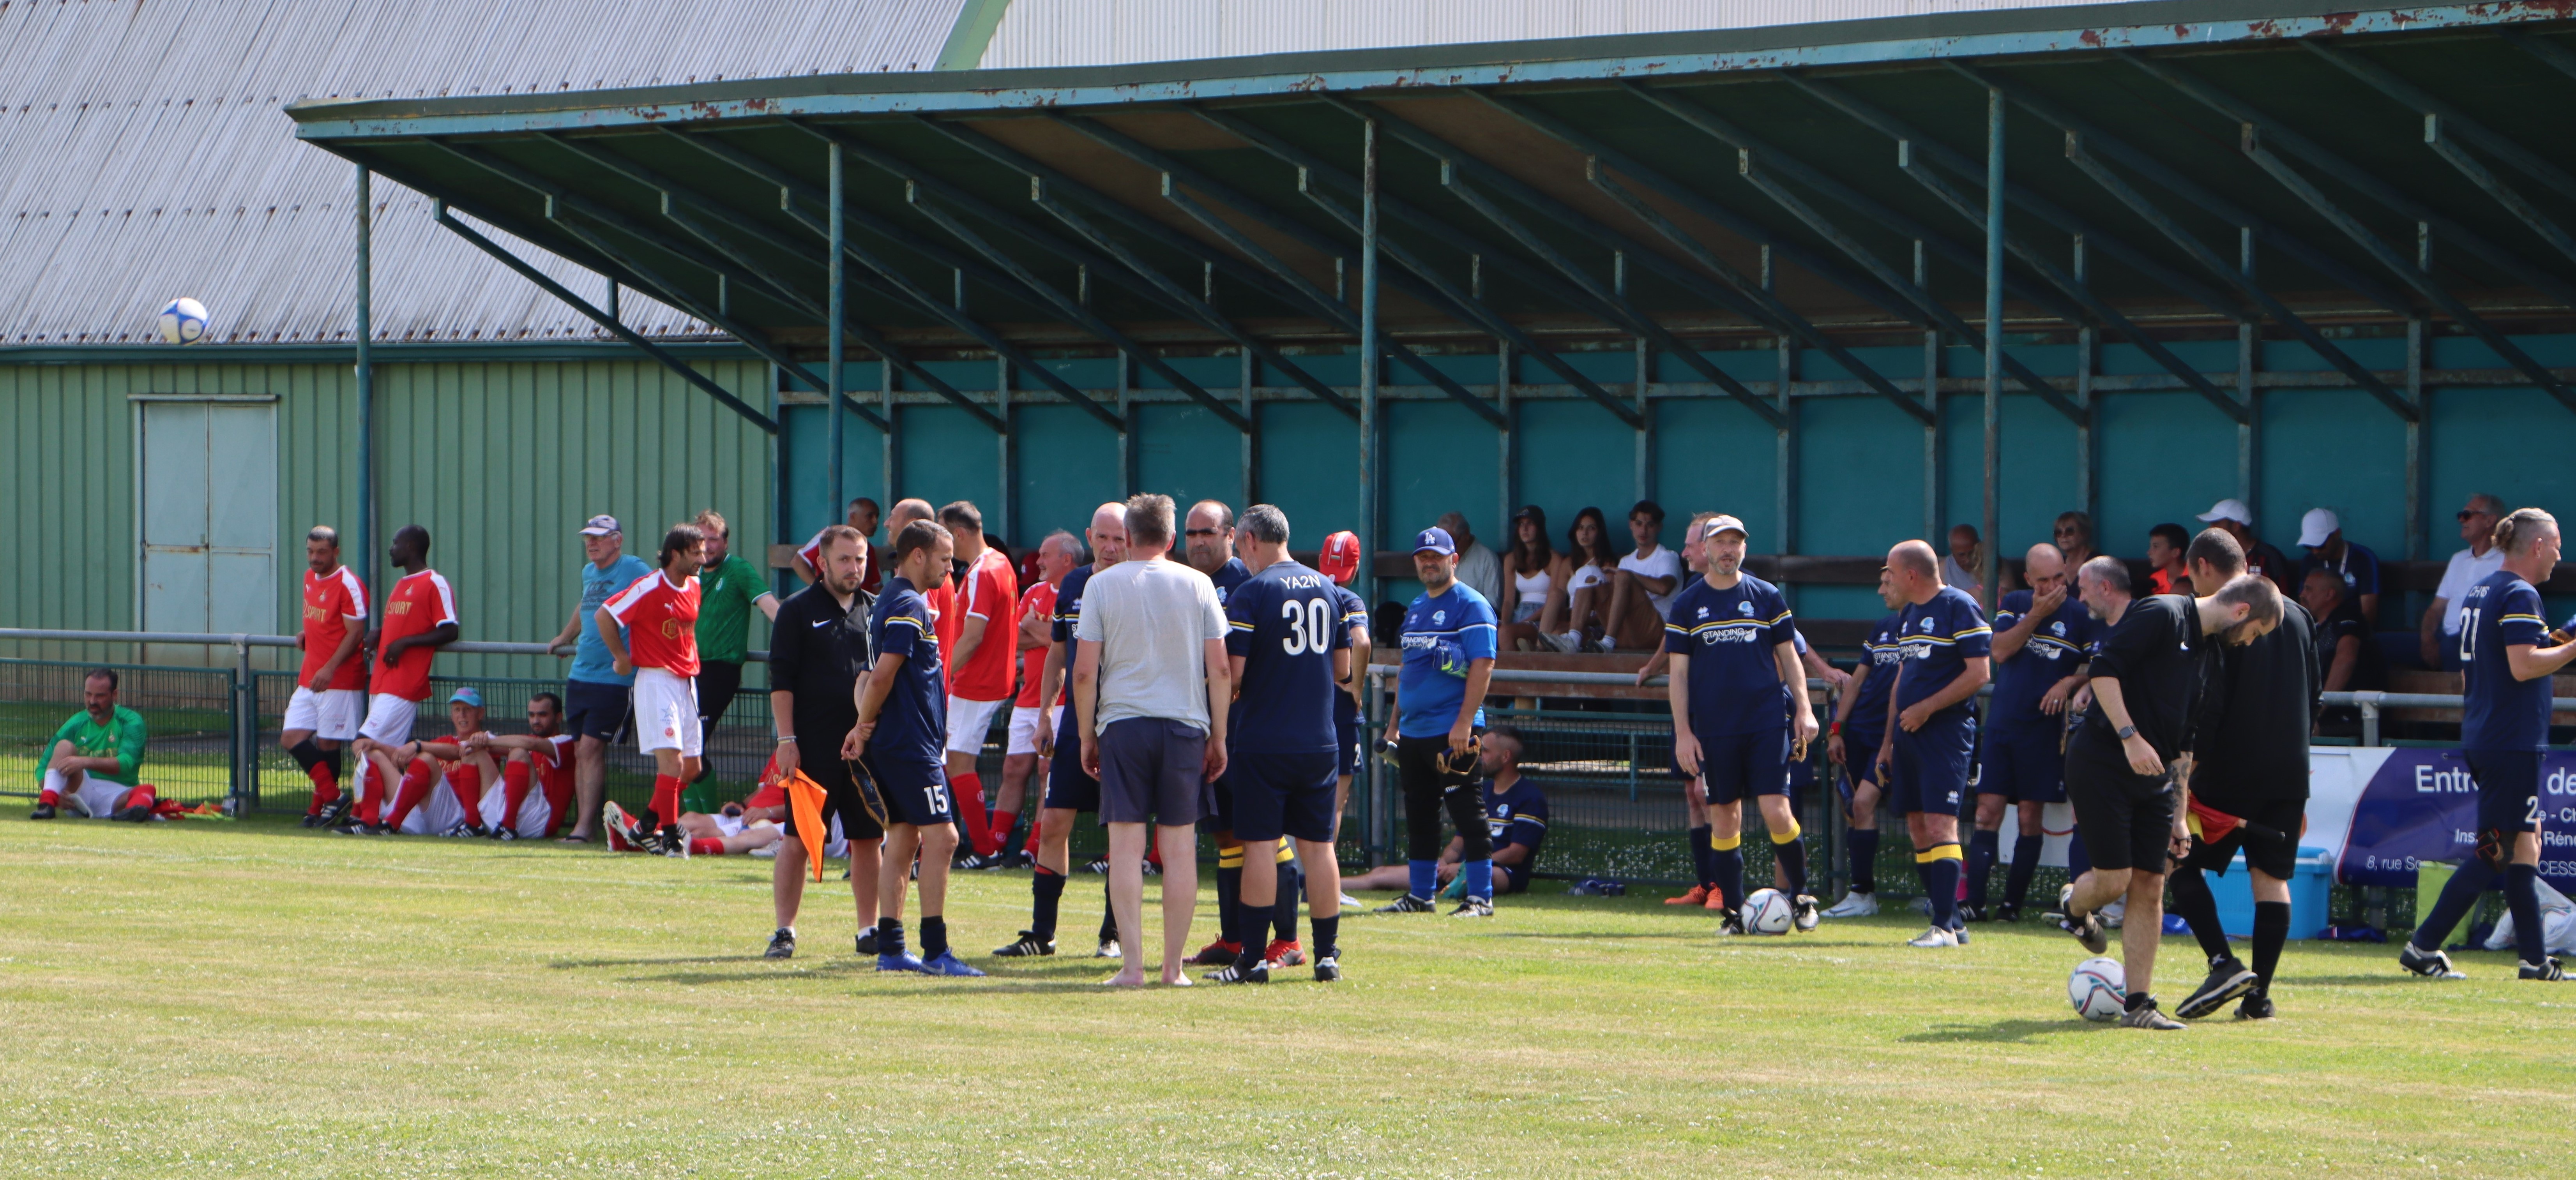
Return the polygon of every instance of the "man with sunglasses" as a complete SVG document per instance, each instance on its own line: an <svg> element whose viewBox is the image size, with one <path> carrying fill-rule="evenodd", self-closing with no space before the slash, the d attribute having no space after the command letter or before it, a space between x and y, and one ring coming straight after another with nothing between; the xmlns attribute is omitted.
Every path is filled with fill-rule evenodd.
<svg viewBox="0 0 2576 1180"><path fill-rule="evenodd" d="M1494 668L1498 643L1498 618L1488 600L1456 579L1457 549L1447 531L1434 526L1419 533L1412 559L1425 589L1408 607L1398 638L1402 659L1397 693L1383 738L1394 745L1406 809L1409 873L1409 892L1377 913L1432 913L1437 882L1441 813L1445 809L1460 838L1464 898L1451 917L1491 917L1493 890L1490 834L1472 784L1476 773L1483 714L1481 706Z"/></svg>
<svg viewBox="0 0 2576 1180"><path fill-rule="evenodd" d="M2468 591L2502 568L2505 553L2493 544L2493 532L2505 508L2499 496L2488 493L2470 495L2464 507L2456 513L2461 537L2469 546L2452 554L2429 609L2423 615L2419 630L2420 654L2425 668L2446 671L2460 671L2462 605Z"/></svg>

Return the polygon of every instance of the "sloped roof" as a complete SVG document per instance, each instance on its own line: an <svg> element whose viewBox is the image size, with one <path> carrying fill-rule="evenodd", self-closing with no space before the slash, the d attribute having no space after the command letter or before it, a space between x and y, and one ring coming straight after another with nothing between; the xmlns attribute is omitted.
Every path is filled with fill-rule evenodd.
<svg viewBox="0 0 2576 1180"><path fill-rule="evenodd" d="M280 107L296 99L338 96L410 99L700 83L746 78L930 69L955 23L963 0L450 0L437 4L345 0L0 0L0 292L0 345L133 344L155 339L155 314L171 297L194 295L209 306L215 342L313 343L349 340L354 261L353 169L297 140ZM378 340L445 341L602 338L595 325L432 223L427 197L377 178L373 322ZM626 323L653 336L714 335L694 318L630 292L621 305ZM598 276L492 231L576 291L605 293Z"/></svg>

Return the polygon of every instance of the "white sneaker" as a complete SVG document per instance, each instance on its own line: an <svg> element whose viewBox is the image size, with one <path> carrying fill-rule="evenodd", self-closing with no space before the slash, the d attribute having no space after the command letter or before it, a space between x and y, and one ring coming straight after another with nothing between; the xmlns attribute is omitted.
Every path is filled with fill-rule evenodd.
<svg viewBox="0 0 2576 1180"><path fill-rule="evenodd" d="M2106 929L2118 929L2122 927L2125 911L2125 898L2115 901L2097 911Z"/></svg>
<svg viewBox="0 0 2576 1180"><path fill-rule="evenodd" d="M1570 654L1582 651L1582 636L1579 631L1559 634L1541 632L1538 637L1556 652Z"/></svg>
<svg viewBox="0 0 2576 1180"><path fill-rule="evenodd" d="M1908 941L1907 946L1922 948L1956 947L1959 943L1954 932L1946 928L1935 926Z"/></svg>
<svg viewBox="0 0 2576 1180"><path fill-rule="evenodd" d="M1346 910L1358 909L1362 904L1359 900L1343 892L1339 897L1339 905Z"/></svg>
<svg viewBox="0 0 2576 1180"><path fill-rule="evenodd" d="M1929 918L1932 913L1932 905L1928 898L1922 897L1916 897L1913 903L1915 909L1919 916Z"/></svg>
<svg viewBox="0 0 2576 1180"><path fill-rule="evenodd" d="M1821 916L1827 918L1850 918L1874 916L1880 911L1873 893L1851 891L1837 904L1823 912Z"/></svg>

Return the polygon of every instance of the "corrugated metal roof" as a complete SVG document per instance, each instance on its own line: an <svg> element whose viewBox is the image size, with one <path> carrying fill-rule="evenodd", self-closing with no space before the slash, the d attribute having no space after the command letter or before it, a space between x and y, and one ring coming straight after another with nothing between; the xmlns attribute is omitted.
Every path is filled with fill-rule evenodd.
<svg viewBox="0 0 2576 1180"><path fill-rule="evenodd" d="M345 163L296 140L281 105L306 97L520 94L768 77L929 69L953 26L962 0L458 0L434 5L343 0L0 0L0 292L0 344L137 343L156 338L155 315L169 299L190 294L209 306L213 341L240 343L346 341L351 333L353 170ZM506 340L604 337L593 324L432 223L428 199L379 178L376 189L374 324L378 340ZM627 323L655 336L713 334L704 323L633 294L621 306ZM574 290L605 291L597 276L496 233Z"/></svg>
<svg viewBox="0 0 2576 1180"><path fill-rule="evenodd" d="M1012 0L980 62L982 69L1119 64L1282 53L1742 28L1938 13L2061 6L2088 0Z"/></svg>

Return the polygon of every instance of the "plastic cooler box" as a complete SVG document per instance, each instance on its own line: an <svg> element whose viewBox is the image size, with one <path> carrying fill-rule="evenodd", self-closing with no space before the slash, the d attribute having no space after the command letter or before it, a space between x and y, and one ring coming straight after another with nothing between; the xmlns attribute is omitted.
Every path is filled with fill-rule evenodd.
<svg viewBox="0 0 2576 1180"><path fill-rule="evenodd" d="M2311 939L2328 924L2333 864L2326 849L2301 846L2289 887L2292 910L2288 938ZM2223 930L2231 936L2251 937L2255 917L2250 874L2240 851L2234 858L2226 875L2210 882Z"/></svg>

